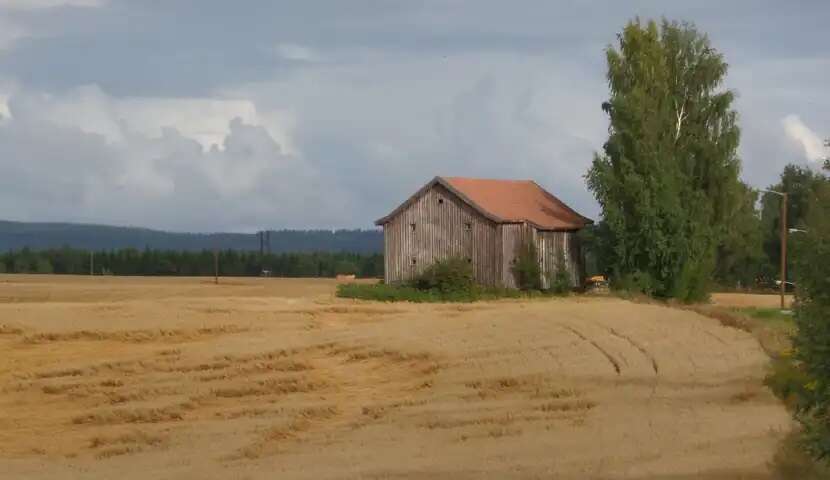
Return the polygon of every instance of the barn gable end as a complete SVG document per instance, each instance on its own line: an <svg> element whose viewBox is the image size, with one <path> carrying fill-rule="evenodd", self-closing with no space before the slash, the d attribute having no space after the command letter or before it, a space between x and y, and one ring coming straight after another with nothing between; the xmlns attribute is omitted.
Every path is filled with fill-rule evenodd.
<svg viewBox="0 0 830 480"><path fill-rule="evenodd" d="M429 265L438 260L457 257L466 259L472 264L477 282L486 285L497 285L494 266L497 261L496 224L484 216L442 185L433 184L410 199L388 222L384 223L385 269L385 279L388 284L412 279Z"/></svg>

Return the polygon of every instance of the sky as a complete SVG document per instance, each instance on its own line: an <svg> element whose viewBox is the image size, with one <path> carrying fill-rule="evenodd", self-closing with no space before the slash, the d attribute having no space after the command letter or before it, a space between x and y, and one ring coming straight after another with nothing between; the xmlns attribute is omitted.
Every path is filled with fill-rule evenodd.
<svg viewBox="0 0 830 480"><path fill-rule="evenodd" d="M665 18L695 22L731 65L723 87L734 90L741 129L742 178L756 188L772 184L786 163L816 167L825 153L821 140L830 135L830 51L827 47L830 2L823 0L505 1L497 0L393 1L117 0L0 0L0 219L26 221L64 221L138 226L179 231L253 231L263 228L368 228L435 175L533 179L585 215L596 219L600 210L582 178L607 136L608 121L600 106L608 96L603 52L630 18Z"/></svg>

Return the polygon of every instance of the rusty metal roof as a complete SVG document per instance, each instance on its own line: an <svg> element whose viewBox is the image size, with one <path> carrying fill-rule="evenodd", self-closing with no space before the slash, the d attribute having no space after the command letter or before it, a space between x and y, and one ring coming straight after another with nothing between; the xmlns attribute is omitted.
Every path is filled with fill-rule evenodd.
<svg viewBox="0 0 830 480"><path fill-rule="evenodd" d="M441 184L486 217L498 223L529 223L542 230L576 230L594 222L579 214L553 195L531 180L510 180L457 177L436 177L390 214L378 220L376 224L381 225L386 223L407 205L419 197L421 193L436 184Z"/></svg>

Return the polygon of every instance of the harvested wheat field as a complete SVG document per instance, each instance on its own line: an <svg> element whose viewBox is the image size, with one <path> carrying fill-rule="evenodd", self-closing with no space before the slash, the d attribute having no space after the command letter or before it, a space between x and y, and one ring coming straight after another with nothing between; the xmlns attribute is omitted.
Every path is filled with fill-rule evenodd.
<svg viewBox="0 0 830 480"><path fill-rule="evenodd" d="M788 413L761 384L767 358L751 335L691 312L609 298L548 299L452 305L358 303L334 298L332 280L224 279L218 287L209 279L6 276L0 276L0 474L5 478L181 479L501 478L615 479L774 478L768 469L778 442L791 428Z"/></svg>

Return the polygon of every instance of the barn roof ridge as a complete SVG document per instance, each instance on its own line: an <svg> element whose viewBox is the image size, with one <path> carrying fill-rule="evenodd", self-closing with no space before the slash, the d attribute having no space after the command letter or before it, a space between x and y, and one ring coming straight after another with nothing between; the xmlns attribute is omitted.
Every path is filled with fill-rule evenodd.
<svg viewBox="0 0 830 480"><path fill-rule="evenodd" d="M496 179L447 176L436 176L390 213L376 221L375 225L382 225L389 222L392 218L436 184L440 184L485 217L497 223L528 223L541 230L576 230L594 222L590 219L583 216L532 180Z"/></svg>

